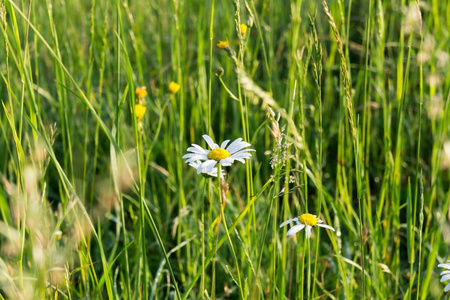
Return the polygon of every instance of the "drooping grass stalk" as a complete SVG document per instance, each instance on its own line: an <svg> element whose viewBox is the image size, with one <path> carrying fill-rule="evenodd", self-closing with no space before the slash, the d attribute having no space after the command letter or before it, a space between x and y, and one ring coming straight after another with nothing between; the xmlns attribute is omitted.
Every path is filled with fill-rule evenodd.
<svg viewBox="0 0 450 300"><path fill-rule="evenodd" d="M323 181L323 176L322 172L323 164L323 119L322 96L322 47L319 42L315 25L315 17L310 17L310 22L312 35L310 48L314 42L314 56L312 56L313 76L315 83L315 88L317 89L316 104L318 107L318 125L319 137L316 146L317 150L317 173L315 174L317 187L318 199L319 199L316 213L319 217L322 209L323 196L324 197L322 181ZM316 278L318 255L319 257L319 251L320 231L318 231L316 240L313 278ZM313 280L312 297L315 297L315 280Z"/></svg>
<svg viewBox="0 0 450 300"><path fill-rule="evenodd" d="M207 131L209 136L211 136L212 130L211 115L212 90L212 82L213 74L212 70L213 66L213 51L212 51L214 43L214 18L215 0L211 0L210 16L209 33L209 66L208 89L208 108Z"/></svg>
<svg viewBox="0 0 450 300"><path fill-rule="evenodd" d="M414 196L414 202L412 210L412 223L408 225L408 230L413 231L409 237L411 242L410 243L409 259L410 265L410 276L414 279L414 272L413 268L415 263L415 240L416 232L415 232L417 217L417 204L418 198L419 184L419 180L421 180L421 174L419 177L419 169L421 149L422 118L423 102L424 97L423 82L423 64L421 61L419 64L419 98L418 135L416 155L416 166L415 170L416 176ZM422 242L419 242L419 265L417 281L417 300L420 293L420 254L422 246ZM420 28L419 37L420 39L419 52L421 52L423 48L423 29L422 18L420 18ZM410 279L409 292L409 299L412 299L412 292L414 280L411 280ZM421 191L421 199L423 202L423 189ZM423 188L423 183L420 183L421 190ZM417 1L416 3L417 8L420 12ZM420 229L420 236L422 233Z"/></svg>
<svg viewBox="0 0 450 300"><path fill-rule="evenodd" d="M419 223L419 238L418 245L419 243L418 263L417 278L418 278L416 299L418 300L419 299L420 291L421 272L422 252L422 240L423 236L424 210L424 199L423 188L422 175L422 171L419 175L418 173L419 180L418 180L420 188L420 202ZM422 299L424 298L423 296Z"/></svg>
<svg viewBox="0 0 450 300"><path fill-rule="evenodd" d="M184 144L185 120L185 100L184 98L185 90L182 72L182 58L181 54L182 32L182 25L180 22L181 13L184 8L179 6L184 2L176 0L172 0L173 14L175 30L173 37L175 41L174 45L175 59L173 68L176 74L178 83L181 85L181 89L177 94L172 96L177 100L176 102L179 106L177 130L178 132L178 145L176 146L178 157L182 157L183 153L185 150ZM176 163L178 182L178 191L179 195L178 198L179 202L178 206L179 218L182 218L181 214L183 209L186 207L186 202L184 189L183 170L183 163L181 159L176 159ZM187 229L183 221L180 226L178 226L177 242L179 245L184 234L185 238L189 238ZM178 261L178 267L180 268L181 278L181 283L185 282L186 278L184 267L180 259ZM189 261L190 256L188 247L186 255ZM180 258L181 253L181 252L177 252Z"/></svg>
<svg viewBox="0 0 450 300"><path fill-rule="evenodd" d="M116 62L117 70L116 90L115 92L117 99L120 99L121 89L121 51L120 40L118 37L116 40ZM113 177L115 186L115 190L118 197L119 204L120 210L120 215L121 221L123 225L125 224L125 209L124 202L118 181L118 169L113 168ZM130 269L128 248L126 248L124 253L125 257L125 278L126 288L129 294L131 292ZM123 37L122 26L121 12L120 5L120 1L116 1L116 25L119 31ZM120 122L120 112L118 109L116 112L116 122L115 124L117 129L115 135L115 139L120 142L120 130L118 130ZM124 240L124 244L127 245L129 241L128 240L127 229L123 226L122 232L122 236ZM114 166L116 161L116 154L114 150L111 150L112 165ZM104 46L106 46L106 28L107 22L105 19L105 28L104 26L105 33L104 42ZM104 67L105 60L102 56L102 64ZM103 75L103 67L102 69L101 76ZM96 130L98 133L98 124ZM100 98L101 94L100 92L99 96ZM115 169L117 172L114 172ZM96 166L96 159L95 164Z"/></svg>
<svg viewBox="0 0 450 300"><path fill-rule="evenodd" d="M324 10L329 20L329 23L338 45L338 49L340 60L341 79L344 87L345 100L348 112L348 118L353 145L354 153L356 176L356 182L357 196L359 208L359 227L361 259L362 264L361 289L363 292L363 297L366 298L366 291L365 284L366 279L364 275L365 271L365 256L363 236L363 229L365 225L364 218L365 207L364 206L365 201L362 194L361 161L360 145L357 127L355 123L353 106L351 92L351 84L347 67L347 62L343 50L343 45L333 17L329 9L326 1L323 1Z"/></svg>

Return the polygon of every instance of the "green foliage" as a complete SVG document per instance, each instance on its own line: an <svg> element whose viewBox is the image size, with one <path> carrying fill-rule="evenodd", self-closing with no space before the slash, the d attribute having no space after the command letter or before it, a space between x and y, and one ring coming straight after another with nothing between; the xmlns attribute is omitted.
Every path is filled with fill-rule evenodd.
<svg viewBox="0 0 450 300"><path fill-rule="evenodd" d="M0 147L0 296L11 299L60 298L189 299L241 298L260 299L433 299L445 297L437 266L446 260L450 246L450 72L449 1L414 2L381 0L359 1L277 1L237 0L71 1L32 1L0 0L0 99L2 103ZM217 143L241 137L255 148L252 159L224 168L227 173L223 180L201 176L181 158L191 143L207 146L201 136L208 133ZM318 216L337 231L313 229L312 239L307 239L303 231L286 238L290 225L279 229L281 223L307 212ZM136 103L146 106L143 118L135 118ZM135 88L146 86L146 97L135 95ZM215 44L229 39L229 46L221 49ZM181 85L178 91L168 88L171 81ZM241 35L240 24L248 24L248 31Z"/></svg>

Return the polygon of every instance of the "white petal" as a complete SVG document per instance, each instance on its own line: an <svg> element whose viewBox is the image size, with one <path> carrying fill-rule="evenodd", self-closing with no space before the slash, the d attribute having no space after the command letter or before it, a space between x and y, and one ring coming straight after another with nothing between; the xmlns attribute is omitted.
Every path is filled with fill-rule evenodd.
<svg viewBox="0 0 450 300"><path fill-rule="evenodd" d="M196 161L202 160L206 160L208 159L203 157L197 156L190 158L185 161L186 163L190 163Z"/></svg>
<svg viewBox="0 0 450 300"><path fill-rule="evenodd" d="M241 158L234 158L233 156L233 159L238 161L244 164L245 164L245 160Z"/></svg>
<svg viewBox="0 0 450 300"><path fill-rule="evenodd" d="M231 157L230 157L220 160L220 164L223 166L231 166L234 161L235 160Z"/></svg>
<svg viewBox="0 0 450 300"><path fill-rule="evenodd" d="M210 173L213 171L214 167L215 166L217 162L213 160L209 160L212 162L206 165L204 163L203 167L202 165L203 171L201 172Z"/></svg>
<svg viewBox="0 0 450 300"><path fill-rule="evenodd" d="M206 154L208 153L203 150L201 151L193 147L190 147L187 150L189 155L190 154Z"/></svg>
<svg viewBox="0 0 450 300"><path fill-rule="evenodd" d="M196 162L190 162L189 165L190 166L196 169L197 169L200 164L200 162L198 161L194 161Z"/></svg>
<svg viewBox="0 0 450 300"><path fill-rule="evenodd" d="M242 138L239 138L237 139L230 144L226 149L227 151L231 153L231 151L233 151L236 146L242 141ZM234 150L233 154L235 152Z"/></svg>
<svg viewBox="0 0 450 300"><path fill-rule="evenodd" d="M188 158L199 157L199 159L207 159L207 155L203 154L193 153L187 153L189 154L185 154L182 158L184 159Z"/></svg>
<svg viewBox="0 0 450 300"><path fill-rule="evenodd" d="M247 149L243 150L243 149L248 147L252 145L246 142L240 142L240 143L234 146L233 149L227 151L231 152L229 153L232 154L238 152L242 150L243 151L254 150L252 149Z"/></svg>
<svg viewBox="0 0 450 300"><path fill-rule="evenodd" d="M187 150L188 152L197 153L201 154L206 153L209 151L205 149L204 149L201 147L195 144L192 144L192 147L189 147Z"/></svg>
<svg viewBox="0 0 450 300"><path fill-rule="evenodd" d="M281 228L286 225L292 222L297 221L298 221L298 218L295 218L287 220L281 224L280 225L279 227Z"/></svg>
<svg viewBox="0 0 450 300"><path fill-rule="evenodd" d="M318 227L326 228L331 230L334 231L336 230L332 227L328 225L324 224L317 224Z"/></svg>
<svg viewBox="0 0 450 300"><path fill-rule="evenodd" d="M246 158L246 159L251 157L252 155L250 153L240 152L238 153L232 154L231 156L236 159L237 158Z"/></svg>
<svg viewBox="0 0 450 300"><path fill-rule="evenodd" d="M299 224L294 226L287 232L287 234L285 235L290 236L302 230L305 226L304 224Z"/></svg>
<svg viewBox="0 0 450 300"><path fill-rule="evenodd" d="M442 277L440 281L441 282L442 282L446 281L450 279L450 274L449 274L442 276Z"/></svg>
<svg viewBox="0 0 450 300"><path fill-rule="evenodd" d="M311 229L312 227L308 225L307 224L305 231L306 229L306 233L308 240L311 236Z"/></svg>
<svg viewBox="0 0 450 300"><path fill-rule="evenodd" d="M222 143L220 146L220 148L225 149L225 148L230 140L226 140L223 142Z"/></svg>
<svg viewBox="0 0 450 300"><path fill-rule="evenodd" d="M450 283L446 285L444 291L444 292L448 292L450 289Z"/></svg>
<svg viewBox="0 0 450 300"><path fill-rule="evenodd" d="M439 264L438 267L449 269L450 269L450 263L446 263L442 264Z"/></svg>
<svg viewBox="0 0 450 300"><path fill-rule="evenodd" d="M211 149L215 149L219 147L218 145L213 142L212 138L207 135L203 135L202 137L203 137Z"/></svg>
<svg viewBox="0 0 450 300"><path fill-rule="evenodd" d="M440 274L441 276L445 274L450 274L450 270L444 270L446 271L442 271Z"/></svg>
<svg viewBox="0 0 450 300"><path fill-rule="evenodd" d="M203 151L210 152L206 149L205 149L202 147L196 144L193 144L191 145L200 151Z"/></svg>
<svg viewBox="0 0 450 300"><path fill-rule="evenodd" d="M216 163L216 161L214 160L207 160L200 165L197 170L197 174L204 173L209 173L214 167ZM209 171L206 170L210 169L209 170Z"/></svg>

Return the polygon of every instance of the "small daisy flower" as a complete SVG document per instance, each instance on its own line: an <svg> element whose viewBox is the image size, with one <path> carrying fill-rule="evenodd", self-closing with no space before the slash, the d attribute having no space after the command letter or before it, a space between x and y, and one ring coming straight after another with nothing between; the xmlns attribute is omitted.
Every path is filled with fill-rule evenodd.
<svg viewBox="0 0 450 300"><path fill-rule="evenodd" d="M205 177L217 177L218 172L218 168L216 167L214 167L211 172L207 173L203 172L204 173L200 173ZM195 161L197 162L193 162L189 163L189 166L194 167L192 168L198 169L201 164L201 161ZM223 180L224 175L226 174L224 170L221 170L221 176L220 176Z"/></svg>
<svg viewBox="0 0 450 300"><path fill-rule="evenodd" d="M142 119L146 111L146 107L145 106L140 104L136 104L135 107L135 113L136 119L140 120L141 119Z"/></svg>
<svg viewBox="0 0 450 300"><path fill-rule="evenodd" d="M144 86L140 87L139 87L135 89L136 98L139 99L140 99L144 98L147 94L146 87Z"/></svg>
<svg viewBox="0 0 450 300"><path fill-rule="evenodd" d="M221 49L225 49L229 48L229 42L227 38L225 41L220 41L217 43L217 47Z"/></svg>
<svg viewBox="0 0 450 300"><path fill-rule="evenodd" d="M292 222L296 222L296 225L289 229L287 233L287 236L291 236L305 228L306 234L308 239L310 238L311 234L311 229L316 226L326 228L334 231L336 230L332 227L328 225L323 224L322 225L323 221L315 215L309 214L310 213L305 213L296 218L290 219L284 222L280 225L280 228Z"/></svg>
<svg viewBox="0 0 450 300"><path fill-rule="evenodd" d="M246 24L242 24L241 23L240 28L241 35L245 35L248 29L248 26Z"/></svg>
<svg viewBox="0 0 450 300"><path fill-rule="evenodd" d="M239 138L234 141L227 147L230 140L224 141L220 146L213 142L212 138L207 135L203 135L203 137L211 149L211 150L204 149L200 146L194 144L186 150L191 153L185 154L182 158L187 159L185 163L190 163L199 161L201 162L197 169L197 173L210 173L219 162L221 166L231 166L235 160L245 163L245 160L253 156L248 152L256 150L247 148L247 147L252 146L248 143L241 140L243 138Z"/></svg>
<svg viewBox="0 0 450 300"><path fill-rule="evenodd" d="M440 275L442 276L440 282L442 282L450 280L450 260L448 260L447 263L439 264L438 267L446 269L447 270L442 271ZM450 291L450 283L449 283L445 286L444 291L445 292L446 292Z"/></svg>
<svg viewBox="0 0 450 300"><path fill-rule="evenodd" d="M176 94L179 90L180 89L180 85L173 81L172 80L169 84L168 88L170 93L172 94Z"/></svg>

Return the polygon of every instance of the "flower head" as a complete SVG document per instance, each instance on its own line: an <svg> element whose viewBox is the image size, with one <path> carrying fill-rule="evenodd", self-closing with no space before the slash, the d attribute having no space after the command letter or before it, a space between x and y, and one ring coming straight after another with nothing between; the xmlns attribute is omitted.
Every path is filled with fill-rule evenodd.
<svg viewBox="0 0 450 300"><path fill-rule="evenodd" d="M280 228L292 222L294 222L297 224L288 230L287 235L288 236L294 235L296 233L300 231L304 228L306 227L305 231L306 231L307 238L310 238L311 234L311 229L316 226L326 228L335 231L334 228L328 225L323 224L322 225L323 221L315 215L309 214L310 213L305 213L296 218L290 219L284 222L280 225Z"/></svg>
<svg viewBox="0 0 450 300"><path fill-rule="evenodd" d="M180 88L180 85L173 81L172 80L169 84L169 87L168 87L171 94L173 94L177 93Z"/></svg>
<svg viewBox="0 0 450 300"><path fill-rule="evenodd" d="M205 177L217 177L218 173L218 168L216 167L214 167L211 172L207 173L203 172L204 173L200 173ZM198 169L201 164L201 161L195 161L197 162L193 162L189 163L190 166L196 169ZM224 170L221 170L221 174L220 176L223 180L224 175L226 174Z"/></svg>
<svg viewBox="0 0 450 300"><path fill-rule="evenodd" d="M136 119L140 120L141 119L142 119L146 111L146 107L145 106L140 104L136 104L135 107L135 113Z"/></svg>
<svg viewBox="0 0 450 300"><path fill-rule="evenodd" d="M221 49L225 49L229 48L229 42L227 38L225 41L220 41L217 43L217 47Z"/></svg>
<svg viewBox="0 0 450 300"><path fill-rule="evenodd" d="M241 35L245 35L248 29L248 26L246 24L242 24L241 23L240 28Z"/></svg>
<svg viewBox="0 0 450 300"><path fill-rule="evenodd" d="M446 269L447 270L442 271L440 275L442 276L440 282L442 282L450 280L450 260L448 260L447 263L439 264L438 267ZM444 291L445 292L446 292L450 291L450 283L449 283L445 286Z"/></svg>
<svg viewBox="0 0 450 300"><path fill-rule="evenodd" d="M146 87L144 86L140 87L139 87L135 89L136 98L139 99L140 99L144 98L147 94Z"/></svg>
<svg viewBox="0 0 450 300"><path fill-rule="evenodd" d="M203 137L211 149L211 150L204 149L198 145L194 144L186 150L190 153L185 154L182 158L187 159L186 162L190 164L194 162L198 163L197 168L197 174L204 173L208 174L212 172L216 164L218 163L222 166L231 166L235 160L245 163L245 160L253 156L248 152L256 150L247 148L247 147L251 146L249 143L242 141L242 138L238 138L229 145L228 144L230 140L224 141L220 146L213 142L212 138L207 135L203 135Z"/></svg>

